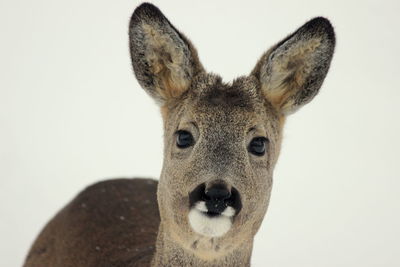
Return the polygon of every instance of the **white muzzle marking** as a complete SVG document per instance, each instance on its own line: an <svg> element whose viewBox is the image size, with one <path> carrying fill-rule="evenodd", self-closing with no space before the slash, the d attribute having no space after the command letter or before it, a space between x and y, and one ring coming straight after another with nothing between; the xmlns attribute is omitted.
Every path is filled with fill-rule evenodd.
<svg viewBox="0 0 400 267"><path fill-rule="evenodd" d="M228 206L220 215L211 217L206 214L208 210L206 206L204 201L198 201L195 205L190 211L188 216L190 225L194 231L202 235L210 237L219 237L223 235L228 232L231 227L232 223L232 218L235 214L235 210L231 207Z"/></svg>

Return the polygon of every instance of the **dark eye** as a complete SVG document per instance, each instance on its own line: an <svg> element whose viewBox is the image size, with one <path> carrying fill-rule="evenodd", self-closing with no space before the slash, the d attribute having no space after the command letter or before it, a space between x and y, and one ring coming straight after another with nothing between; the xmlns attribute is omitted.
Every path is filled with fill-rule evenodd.
<svg viewBox="0 0 400 267"><path fill-rule="evenodd" d="M251 153L257 156L263 156L265 153L268 142L268 139L264 137L256 137L252 139L249 145L248 150Z"/></svg>
<svg viewBox="0 0 400 267"><path fill-rule="evenodd" d="M192 135L190 132L182 130L176 131L177 139L176 143L178 148L186 148L193 145L194 144L194 140Z"/></svg>

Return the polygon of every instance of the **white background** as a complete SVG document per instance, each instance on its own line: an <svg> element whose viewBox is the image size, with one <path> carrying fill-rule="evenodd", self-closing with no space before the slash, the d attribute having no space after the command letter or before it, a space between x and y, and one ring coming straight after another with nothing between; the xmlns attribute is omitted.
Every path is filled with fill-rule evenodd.
<svg viewBox="0 0 400 267"><path fill-rule="evenodd" d="M399 169L400 135L400 99L399 64L400 34L399 1L282 1L170 1L154 1L172 22L193 41L206 68L223 76L226 81L250 72L262 52L314 16L323 15L330 19L337 32L337 47L330 71L320 93L315 100L288 119L281 156L275 171L272 199L267 216L256 238L252 260L253 266L324 266L400 266L400 173ZM159 177L162 160L162 131L160 115L156 106L140 87L133 76L130 64L127 29L130 16L138 1L71 0L67 1L41 0L31 1L1 0L0 7L0 266L8 267L21 265L30 245L44 224L85 186L104 178L142 176Z"/></svg>

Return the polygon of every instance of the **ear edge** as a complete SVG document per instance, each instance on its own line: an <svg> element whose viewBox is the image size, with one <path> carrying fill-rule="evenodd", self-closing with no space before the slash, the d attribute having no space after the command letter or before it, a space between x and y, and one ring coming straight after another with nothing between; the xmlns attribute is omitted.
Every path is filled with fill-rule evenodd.
<svg viewBox="0 0 400 267"><path fill-rule="evenodd" d="M279 42L277 46L279 46L297 34L302 33L307 33L312 37L325 36L328 41L332 44L335 45L336 39L334 29L331 23L327 18L320 16L311 19L302 26L297 30L286 38L280 42Z"/></svg>
<svg viewBox="0 0 400 267"><path fill-rule="evenodd" d="M149 67L143 67L144 61L143 63L137 58L145 58L144 52L136 48L134 42L131 40L136 40L138 36L135 30L138 27L145 21L152 19L154 22L162 20L164 16L160 10L157 7L150 3L144 2L135 8L131 16L128 29L129 41L130 52L132 64L133 71L136 79L139 83L142 88L155 100L157 104L161 104L163 100L161 96L157 94L156 90L152 90L151 88L155 88L155 81Z"/></svg>
<svg viewBox="0 0 400 267"><path fill-rule="evenodd" d="M130 24L129 28L133 28L132 27L135 23L139 23L141 21L149 19L155 19L159 20L162 19L166 19L166 18L160 10L154 5L150 3L145 2L136 7L132 15L130 20Z"/></svg>
<svg viewBox="0 0 400 267"><path fill-rule="evenodd" d="M302 90L299 91L288 97L285 102L283 102L280 108L285 115L289 115L295 113L298 109L312 101L312 100L319 92L330 68L330 64L335 50L336 38L334 29L331 23L327 18L319 16L312 19L307 22L298 30L292 36L300 32L301 31L309 35L308 39L310 40L314 38L322 38L326 45L321 45L321 49L326 53L324 59L319 63L320 65L314 70L315 74L310 74L304 82ZM320 71L318 75L316 70Z"/></svg>
<svg viewBox="0 0 400 267"><path fill-rule="evenodd" d="M175 27L161 11L159 8L152 4L147 2L146 2L136 7L131 17L129 25L129 29L132 29L135 25L144 21L147 22L160 22L164 21L167 22L170 27L177 33L180 38L186 41L188 41L188 39L177 29Z"/></svg>

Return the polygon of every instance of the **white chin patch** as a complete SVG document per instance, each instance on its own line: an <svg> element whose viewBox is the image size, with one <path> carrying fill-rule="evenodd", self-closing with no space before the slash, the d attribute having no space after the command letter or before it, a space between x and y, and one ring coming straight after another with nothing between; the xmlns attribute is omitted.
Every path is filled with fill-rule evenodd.
<svg viewBox="0 0 400 267"><path fill-rule="evenodd" d="M207 210L208 211L204 201L199 201L190 211L188 216L190 225L194 231L205 236L212 237L219 237L223 235L228 232L231 227L232 223L232 218L235 214L235 210L231 207L228 206L219 216L215 216L211 217L206 214Z"/></svg>

